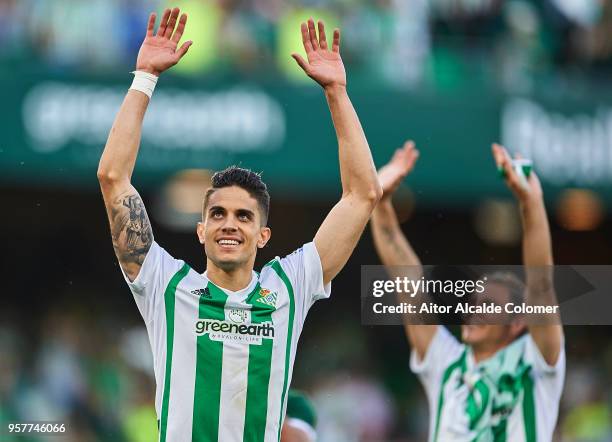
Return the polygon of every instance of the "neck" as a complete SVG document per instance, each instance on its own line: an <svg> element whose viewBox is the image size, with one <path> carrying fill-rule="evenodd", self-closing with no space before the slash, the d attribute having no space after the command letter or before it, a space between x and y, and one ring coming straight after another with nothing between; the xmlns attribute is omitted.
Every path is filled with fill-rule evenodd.
<svg viewBox="0 0 612 442"><path fill-rule="evenodd" d="M487 359L493 356L499 349L480 349L473 347L472 348L473 354L475 362L478 363Z"/></svg>
<svg viewBox="0 0 612 442"><path fill-rule="evenodd" d="M217 286L232 291L238 291L247 287L251 281L252 277L252 266L243 266L227 271L220 268L208 259L207 262L207 269L206 274L207 278Z"/></svg>
<svg viewBox="0 0 612 442"><path fill-rule="evenodd" d="M496 354L499 351L511 343L509 342L505 342L500 344L482 345L471 346L475 362L478 363L485 360L490 358Z"/></svg>

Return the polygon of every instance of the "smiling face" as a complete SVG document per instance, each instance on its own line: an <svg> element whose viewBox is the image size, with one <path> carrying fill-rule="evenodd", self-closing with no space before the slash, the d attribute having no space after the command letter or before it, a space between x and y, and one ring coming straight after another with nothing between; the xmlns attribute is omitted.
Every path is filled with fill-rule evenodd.
<svg viewBox="0 0 612 442"><path fill-rule="evenodd" d="M205 246L205 252L210 263L227 272L233 271L240 267L245 266L253 267L257 249L264 247L271 235L270 229L264 225L261 211L257 201L243 188L236 186L230 186L214 190L208 199L205 209L203 222L198 224L197 231L200 242Z"/></svg>
<svg viewBox="0 0 612 442"><path fill-rule="evenodd" d="M475 350L496 351L511 343L515 339L525 330L525 324L519 318L515 318L507 314L488 315L473 315L467 319L467 324L462 325L461 330L462 341L466 344L472 346ZM510 288L500 282L492 282L486 283L486 292L479 296L478 304L495 304L503 307L506 303L514 301Z"/></svg>

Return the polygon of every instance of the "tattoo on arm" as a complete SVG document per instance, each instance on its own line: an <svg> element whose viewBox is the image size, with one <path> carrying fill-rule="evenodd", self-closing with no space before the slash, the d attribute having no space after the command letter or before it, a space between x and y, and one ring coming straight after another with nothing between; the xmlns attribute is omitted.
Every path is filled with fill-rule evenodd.
<svg viewBox="0 0 612 442"><path fill-rule="evenodd" d="M131 193L122 195L113 202L111 208L111 229L113 245L116 255L121 263L133 263L141 265L153 242L153 235L149 219L142 200L138 193Z"/></svg>

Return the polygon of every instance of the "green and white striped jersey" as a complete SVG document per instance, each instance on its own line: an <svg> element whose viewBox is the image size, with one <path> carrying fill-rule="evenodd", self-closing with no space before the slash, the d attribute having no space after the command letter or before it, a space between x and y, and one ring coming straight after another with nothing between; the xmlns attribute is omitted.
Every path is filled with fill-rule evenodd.
<svg viewBox="0 0 612 442"><path fill-rule="evenodd" d="M156 411L159 420L159 442L267 442L279 440L298 341L307 312L316 300L329 297L331 285L324 286L320 259L314 243L309 243L285 258L275 258L264 267L259 275L255 271L249 286L235 293L217 286L183 262L172 257L154 242L135 281L131 283L126 278L146 325L153 354L156 383Z"/></svg>
<svg viewBox="0 0 612 442"><path fill-rule="evenodd" d="M565 371L565 353L563 348L555 366L548 365L530 335L526 334L487 360L476 364L470 347L460 343L444 326L439 326L423 360L419 360L417 353L413 350L410 363L412 371L417 375L424 386L429 403L430 421L429 442L551 442L556 424Z"/></svg>

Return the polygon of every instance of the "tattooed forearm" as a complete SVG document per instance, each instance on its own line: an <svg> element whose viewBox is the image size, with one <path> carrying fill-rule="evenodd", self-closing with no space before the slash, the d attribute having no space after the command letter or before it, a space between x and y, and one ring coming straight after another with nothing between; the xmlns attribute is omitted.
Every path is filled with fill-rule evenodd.
<svg viewBox="0 0 612 442"><path fill-rule="evenodd" d="M121 263L134 263L141 265L144 261L146 255L152 244L153 236L149 220L142 200L138 193L124 194L112 202L111 211L111 230L114 249L118 258Z"/></svg>

